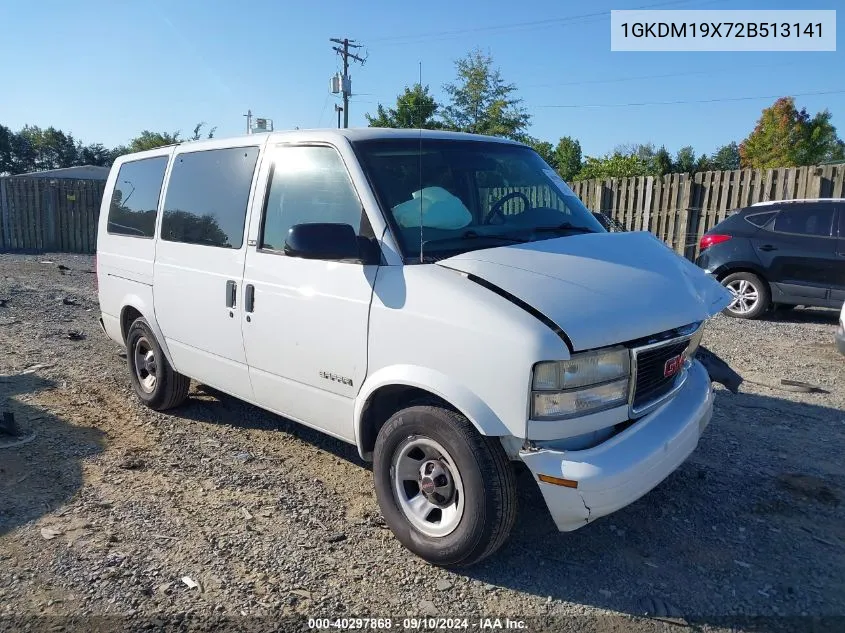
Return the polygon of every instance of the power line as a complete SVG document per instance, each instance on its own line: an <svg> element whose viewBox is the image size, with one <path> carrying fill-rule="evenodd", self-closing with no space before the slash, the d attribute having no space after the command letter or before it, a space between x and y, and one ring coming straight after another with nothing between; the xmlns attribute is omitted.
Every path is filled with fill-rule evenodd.
<svg viewBox="0 0 845 633"><path fill-rule="evenodd" d="M784 94L777 94L775 95L768 95L710 99L646 102L605 104L559 104L527 106L529 109L536 108L600 108L631 107L665 105L700 104L722 102L731 102L780 98ZM793 97L837 94L845 93L845 89L840 90L818 91L813 92L795 93L788 95Z"/></svg>
<svg viewBox="0 0 845 633"><path fill-rule="evenodd" d="M526 88L559 87L617 83L628 81L669 78L682 76L724 74L724 68L715 68L695 71L691 70L669 73L650 75L638 75L606 79L584 80L557 83L529 84L519 86L520 89ZM768 68L781 68L788 66L805 65L806 62L797 62L751 65L742 67L745 70L749 69Z"/></svg>
<svg viewBox="0 0 845 633"><path fill-rule="evenodd" d="M386 44L400 44L408 43L408 40L418 40L445 39L470 33L522 30L536 28L543 28L571 22L583 21L587 22L610 17L610 10L547 19L488 26L468 28L418 34L409 34L390 36L378 38L370 38L370 42ZM696 1L699 6L724 2L726 0L711 0L703 3L696 0L672 0L668 1L635 7L629 10L641 10L668 6L689 4Z"/></svg>

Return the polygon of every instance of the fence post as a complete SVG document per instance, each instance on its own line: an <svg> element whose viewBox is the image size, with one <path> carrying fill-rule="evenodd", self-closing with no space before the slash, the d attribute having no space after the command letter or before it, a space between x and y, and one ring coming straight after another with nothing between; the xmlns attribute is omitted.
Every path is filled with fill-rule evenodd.
<svg viewBox="0 0 845 633"><path fill-rule="evenodd" d="M688 224L690 199L692 187L690 181L689 174L681 174L681 185L683 189L681 205L679 211L679 219L678 223L680 230L681 238L675 250L679 254L686 257L686 238L690 231Z"/></svg>
<svg viewBox="0 0 845 633"><path fill-rule="evenodd" d="M6 251L10 247L9 224L8 193L7 195L7 178L0 178L0 248Z"/></svg>

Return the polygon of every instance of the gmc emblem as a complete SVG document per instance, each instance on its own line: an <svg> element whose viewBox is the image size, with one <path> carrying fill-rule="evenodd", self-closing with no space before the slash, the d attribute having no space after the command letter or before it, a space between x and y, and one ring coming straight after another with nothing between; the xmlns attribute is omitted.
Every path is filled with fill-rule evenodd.
<svg viewBox="0 0 845 633"><path fill-rule="evenodd" d="M671 377L678 373L683 367L684 359L683 354L680 354L666 361L664 365L664 377L667 378Z"/></svg>

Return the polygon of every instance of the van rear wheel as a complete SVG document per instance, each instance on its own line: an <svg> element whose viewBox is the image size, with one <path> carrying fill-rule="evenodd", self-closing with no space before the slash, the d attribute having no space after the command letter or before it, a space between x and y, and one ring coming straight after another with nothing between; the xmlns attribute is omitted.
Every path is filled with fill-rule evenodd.
<svg viewBox="0 0 845 633"><path fill-rule="evenodd" d="M187 398L191 379L176 372L169 364L146 319L140 317L131 324L126 339L127 361L134 390L141 401L147 406L159 412L178 406Z"/></svg>
<svg viewBox="0 0 845 633"><path fill-rule="evenodd" d="M425 405L406 408L393 415L379 432L374 450L374 479L376 494L386 523L404 546L428 562L447 567L464 567L479 562L499 549L511 531L516 515L515 480L513 470L498 439L481 436L463 415L443 407Z"/></svg>

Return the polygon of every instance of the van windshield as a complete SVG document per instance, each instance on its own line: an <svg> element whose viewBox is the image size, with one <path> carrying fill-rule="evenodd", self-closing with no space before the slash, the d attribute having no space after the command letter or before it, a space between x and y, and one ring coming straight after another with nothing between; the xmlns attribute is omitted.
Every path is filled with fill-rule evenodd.
<svg viewBox="0 0 845 633"><path fill-rule="evenodd" d="M525 146L494 142L423 138L381 139L354 142L353 146L394 232L397 236L406 261L411 263L420 262L421 242L424 261L433 261L467 251L583 233L606 232L604 228L556 173L536 152Z"/></svg>

